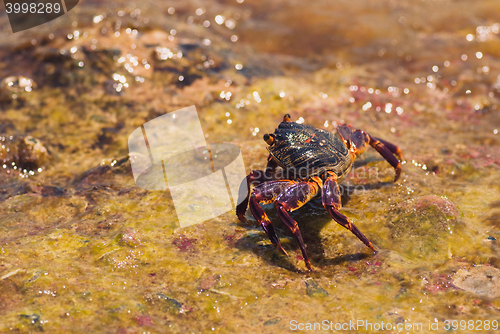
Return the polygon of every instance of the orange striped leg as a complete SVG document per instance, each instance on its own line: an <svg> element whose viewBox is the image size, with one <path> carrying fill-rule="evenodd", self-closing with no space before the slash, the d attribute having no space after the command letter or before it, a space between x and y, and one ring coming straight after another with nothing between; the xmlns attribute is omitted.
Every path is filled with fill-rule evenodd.
<svg viewBox="0 0 500 334"><path fill-rule="evenodd" d="M402 162L402 153L400 149L396 146L385 141L380 140L374 137L370 137L369 144L378 151L380 155L386 159L391 165L395 169L396 173L394 181L395 183L399 179L401 172L401 163L395 158L394 153L398 155ZM385 146L385 143L390 144Z"/></svg>
<svg viewBox="0 0 500 334"><path fill-rule="evenodd" d="M401 150L399 147L391 143L379 138L375 138L373 137L371 138L380 142L386 146L398 159L401 162L405 161Z"/></svg>
<svg viewBox="0 0 500 334"><path fill-rule="evenodd" d="M341 207L341 200L340 191L339 187L337 183L337 176L332 172L327 172L328 176L324 183L322 191L322 201L323 205L337 223L351 231L355 235L367 246L376 252L377 251L372 244L347 217L338 211Z"/></svg>
<svg viewBox="0 0 500 334"><path fill-rule="evenodd" d="M240 185L238 197L238 201L236 209L236 213L240 221L246 222L245 213L247 209L249 200L250 193L250 189L251 185L256 185L261 184L267 181L274 180L276 179L275 173L276 173L277 164L270 154L268 160L267 166L265 170L254 170L244 179Z"/></svg>
<svg viewBox="0 0 500 334"><path fill-rule="evenodd" d="M288 255L281 245L280 241L268 217L259 204L261 203L265 204L273 202L279 194L280 194L288 187L289 187L297 181L282 180L280 181L271 181L261 184L254 189L250 198L250 209L255 219L257 220L264 230L273 244L275 246L286 255Z"/></svg>
<svg viewBox="0 0 500 334"><path fill-rule="evenodd" d="M319 192L320 186L315 182L306 182L302 181L295 184L288 188L276 199L275 203L278 213L278 215L283 222L291 231L294 235L300 247L305 264L309 271L312 271L311 265L305 247L297 222L290 217L288 211L293 211L299 208L305 204Z"/></svg>

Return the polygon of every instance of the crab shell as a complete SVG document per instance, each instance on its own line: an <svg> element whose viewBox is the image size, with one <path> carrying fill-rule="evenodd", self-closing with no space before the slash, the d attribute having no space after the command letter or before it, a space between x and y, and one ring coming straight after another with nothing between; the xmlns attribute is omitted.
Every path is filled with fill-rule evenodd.
<svg viewBox="0 0 500 334"><path fill-rule="evenodd" d="M274 133L275 141L271 146L267 147L268 151L281 167L287 170L293 170L298 177L307 179L313 176L320 176L327 171L332 171L338 176L338 183L342 182L345 176L350 172L354 159L347 147L340 138L325 130L319 129L309 125L300 124L295 122L281 122Z"/></svg>

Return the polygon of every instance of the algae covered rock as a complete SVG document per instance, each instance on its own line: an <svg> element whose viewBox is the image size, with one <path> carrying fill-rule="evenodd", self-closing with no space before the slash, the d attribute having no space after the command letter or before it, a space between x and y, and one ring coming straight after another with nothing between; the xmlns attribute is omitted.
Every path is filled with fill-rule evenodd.
<svg viewBox="0 0 500 334"><path fill-rule="evenodd" d="M460 269L453 277L453 284L460 289L473 293L480 296L492 299L500 298L500 270L490 266L477 266L469 269Z"/></svg>
<svg viewBox="0 0 500 334"><path fill-rule="evenodd" d="M119 241L118 239L119 244L124 245L126 245L130 247L135 248L142 245L141 241L141 237L140 233L136 230L130 227L126 227L119 235Z"/></svg>
<svg viewBox="0 0 500 334"><path fill-rule="evenodd" d="M329 295L327 291L321 287L321 285L316 281L312 279L305 279L304 282L306 286L306 292L308 296L316 298L321 297L325 297Z"/></svg>
<svg viewBox="0 0 500 334"><path fill-rule="evenodd" d="M413 257L427 257L431 256L446 257L449 252L450 242L453 238L453 234L456 229L459 216L459 212L455 204L447 198L434 195L428 195L409 200L399 204L390 211L388 222L388 248L396 250L406 256Z"/></svg>
<svg viewBox="0 0 500 334"><path fill-rule="evenodd" d="M9 167L16 166L22 169L35 169L46 163L49 155L47 150L41 141L31 136L22 137L18 136L0 136L0 165L10 166Z"/></svg>
<svg viewBox="0 0 500 334"><path fill-rule="evenodd" d="M27 77L21 76L9 76L0 81L0 102L8 102L12 100L17 98L20 94L27 93L31 92L36 85L32 79Z"/></svg>

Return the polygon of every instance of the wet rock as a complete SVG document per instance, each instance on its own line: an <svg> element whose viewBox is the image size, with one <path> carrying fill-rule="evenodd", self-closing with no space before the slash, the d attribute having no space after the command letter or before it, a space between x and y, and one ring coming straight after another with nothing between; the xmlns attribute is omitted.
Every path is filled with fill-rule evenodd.
<svg viewBox="0 0 500 334"><path fill-rule="evenodd" d="M17 179L10 179L4 180L0 176L0 202L1 202L18 195L25 194L31 191L31 187L29 183L25 182L18 181Z"/></svg>
<svg viewBox="0 0 500 334"><path fill-rule="evenodd" d="M20 94L27 93L31 92L36 86L33 80L30 78L22 76L10 76L0 81L0 102L6 102L16 98L20 96Z"/></svg>
<svg viewBox="0 0 500 334"><path fill-rule="evenodd" d="M102 81L104 77L108 77L116 70L117 66L115 59L120 55L121 51L114 48L94 50L86 46L76 47L76 50L66 45L61 48L49 46L37 48L33 56L34 60L39 64L34 72L35 77L39 79L44 86L62 87L73 86L80 84L95 84ZM80 62L86 65L79 65Z"/></svg>
<svg viewBox="0 0 500 334"><path fill-rule="evenodd" d="M442 223L442 227L447 227L444 225L444 221L441 217L445 218L448 221L452 220L453 221L457 219L459 215L458 209L455 204L446 198L433 195L429 195L418 198L416 203L415 203L414 207L418 212L423 214L428 211L434 211L437 216L436 218Z"/></svg>
<svg viewBox="0 0 500 334"><path fill-rule="evenodd" d="M151 326L154 324L151 317L147 316L136 316L135 319L138 325L141 326Z"/></svg>
<svg viewBox="0 0 500 334"><path fill-rule="evenodd" d="M214 274L202 280L202 281L200 284L200 289L204 289L202 290L213 288L211 287L215 286L221 277L220 275L216 274Z"/></svg>
<svg viewBox="0 0 500 334"><path fill-rule="evenodd" d="M114 181L114 176L121 174L131 174L131 168L128 156L117 160L113 159L107 164L103 164L95 167L83 173L75 178L72 183L74 185L78 188L92 188L98 185L109 184L113 179Z"/></svg>
<svg viewBox="0 0 500 334"><path fill-rule="evenodd" d="M487 219L486 217L486 223L491 226L495 228L499 228L500 230L500 210L496 209L496 211L495 209Z"/></svg>
<svg viewBox="0 0 500 334"><path fill-rule="evenodd" d="M428 195L413 199L399 204L390 212L389 217L388 229L389 235L387 247L403 253L407 256L414 257L426 257L431 255L440 256L446 255L449 249L449 238L453 235L459 216L459 212L455 204L446 198L433 195Z"/></svg>
<svg viewBox="0 0 500 334"><path fill-rule="evenodd" d="M308 296L316 298L323 297L325 297L329 295L327 291L322 288L316 281L312 279L307 279L309 280L304 280L304 282L306 286L306 292Z"/></svg>
<svg viewBox="0 0 500 334"><path fill-rule="evenodd" d="M56 186L44 186L42 187L41 188L41 195L44 197L49 197L53 196L60 197L64 196L66 193L66 189Z"/></svg>
<svg viewBox="0 0 500 334"><path fill-rule="evenodd" d="M408 294L408 290L407 288L403 286L403 288L402 286L396 295L395 298L396 300L401 298L405 298Z"/></svg>
<svg viewBox="0 0 500 334"><path fill-rule="evenodd" d="M268 320L262 325L267 326L271 326L276 324L280 322L281 320L281 318L273 318Z"/></svg>
<svg viewBox="0 0 500 334"><path fill-rule="evenodd" d="M482 297L490 298L491 299L500 298L500 270L490 266L478 266L468 269L460 269L453 277L453 284L460 289L473 293Z"/></svg>
<svg viewBox="0 0 500 334"><path fill-rule="evenodd" d="M187 251L191 251L195 250L195 245L198 239L194 238L190 238L183 236L185 235L181 235L173 241L173 245L177 247L180 251L186 252Z"/></svg>
<svg viewBox="0 0 500 334"><path fill-rule="evenodd" d="M40 315L36 314L30 314L32 315L26 314L20 314L20 318L24 320L24 322L28 323L29 325L37 331L43 331L43 327L40 321Z"/></svg>
<svg viewBox="0 0 500 334"><path fill-rule="evenodd" d="M101 216L97 215L93 217L85 219L82 219L75 229L79 234L87 236L108 235L114 234L117 229L124 224L124 219L121 214L116 214L108 216L103 220L102 220Z"/></svg>
<svg viewBox="0 0 500 334"><path fill-rule="evenodd" d="M173 309L178 310L182 307L182 304L176 300L170 297L169 297L162 293L157 293L157 297L160 299L165 301L165 303L164 304Z"/></svg>
<svg viewBox="0 0 500 334"><path fill-rule="evenodd" d="M22 137L14 136L0 136L0 165L5 165L17 169L17 167L21 169L33 170L44 165L48 160L49 155L47 150L41 141L31 136Z"/></svg>
<svg viewBox="0 0 500 334"><path fill-rule="evenodd" d="M178 301L162 293L157 293L156 296L161 302L162 307L164 311L169 311L173 313L184 313L191 310Z"/></svg>
<svg viewBox="0 0 500 334"><path fill-rule="evenodd" d="M132 228L128 227L123 230L123 231L119 236L119 242L120 244L125 245L136 248L137 246L141 246L142 244L140 238L140 234L135 230Z"/></svg>

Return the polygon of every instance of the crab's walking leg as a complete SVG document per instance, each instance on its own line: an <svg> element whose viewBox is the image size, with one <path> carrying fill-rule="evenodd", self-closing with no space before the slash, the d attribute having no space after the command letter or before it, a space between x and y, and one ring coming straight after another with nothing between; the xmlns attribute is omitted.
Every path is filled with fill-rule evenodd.
<svg viewBox="0 0 500 334"><path fill-rule="evenodd" d="M395 183L399 179L401 172L401 163L395 158L394 153L398 155L402 162L402 154L400 149L396 146L385 141L380 141L382 140L370 136L369 144L379 152L395 169L396 173L394 181Z"/></svg>
<svg viewBox="0 0 500 334"><path fill-rule="evenodd" d="M403 163L404 159L401 149L397 146L389 142L379 138L371 137L373 140L381 142L384 145L395 155L396 155L399 161Z"/></svg>
<svg viewBox="0 0 500 334"><path fill-rule="evenodd" d="M297 181L282 180L278 181L271 181L263 183L254 189L250 198L250 209L255 219L257 220L264 230L273 244L286 255L288 256L287 252L283 248L268 217L259 204L262 203L264 204L271 203L288 187L289 187Z"/></svg>
<svg viewBox="0 0 500 334"><path fill-rule="evenodd" d="M324 183L322 191L322 203L325 208L336 222L349 230L361 240L366 246L370 247L373 251L377 251L372 244L359 230L347 217L338 211L341 207L341 201L340 190L337 181L337 176L332 172L328 172L327 175L328 176Z"/></svg>
<svg viewBox="0 0 500 334"><path fill-rule="evenodd" d="M278 165L274 159L269 155L267 166L265 170L254 170L244 179L240 185L239 192L238 204L236 208L236 213L240 221L244 222L246 221L245 214L247 208L250 194L250 186L260 184L267 181L275 180L275 172Z"/></svg>
<svg viewBox="0 0 500 334"><path fill-rule="evenodd" d="M317 194L320 188L319 184L315 182L307 182L301 181L289 187L276 199L275 203L278 213L278 215L283 222L291 231L294 235L299 245L306 265L309 271L312 270L311 266L300 231L297 222L290 217L288 211L293 211L299 208L305 204Z"/></svg>

